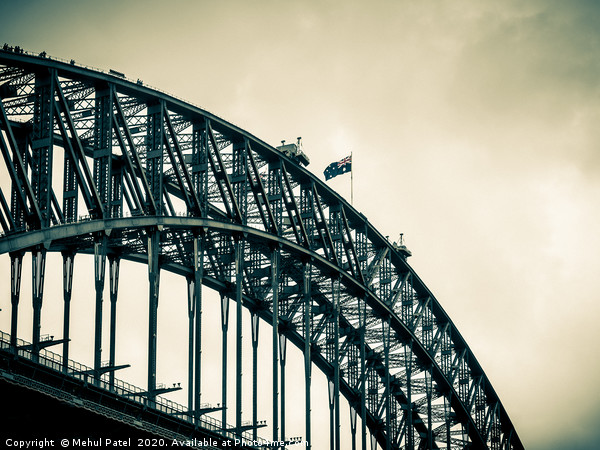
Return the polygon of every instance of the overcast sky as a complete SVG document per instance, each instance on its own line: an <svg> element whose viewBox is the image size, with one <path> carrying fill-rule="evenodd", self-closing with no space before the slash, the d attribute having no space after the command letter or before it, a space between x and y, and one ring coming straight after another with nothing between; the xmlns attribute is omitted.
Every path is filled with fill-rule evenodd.
<svg viewBox="0 0 600 450"><path fill-rule="evenodd" d="M600 440L599 275L600 235L600 4L596 1L381 1L38 1L0 2L0 41L98 68L116 70L203 107L273 145L302 136L312 172L323 178L324 167L352 152L354 160L354 205L384 234L395 240L402 232L413 255L409 262L437 297L471 347L506 408L526 449L593 449ZM0 298L2 330L9 331L10 291L5 283ZM349 200L350 175L341 175L328 183ZM0 268L3 279L10 275L7 257Z"/></svg>

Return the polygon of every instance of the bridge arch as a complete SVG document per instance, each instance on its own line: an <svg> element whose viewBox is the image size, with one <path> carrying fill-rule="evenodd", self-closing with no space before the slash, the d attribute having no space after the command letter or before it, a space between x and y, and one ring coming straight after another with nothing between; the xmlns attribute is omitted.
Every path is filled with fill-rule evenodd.
<svg viewBox="0 0 600 450"><path fill-rule="evenodd" d="M101 72L43 56L0 50L0 137L4 166L11 184L2 193L0 254L10 253L12 269L11 295L13 315L18 309L20 269L24 252L31 252L34 263L34 333L31 346L34 359L44 345L39 336L45 253L62 252L65 263L65 279L72 275L73 254L94 254L96 305L101 304L105 286L105 265L109 274L109 295L115 295L120 259L142 262L149 268L147 401L156 406L160 391L156 382L156 316L161 269L187 277L189 289L190 366L188 381L190 395L186 420L198 420L201 414L201 313L203 284L220 293L225 310L232 298L239 318L243 307L273 327L273 440L281 439L285 423L284 390L278 399L277 382L284 386L284 350L287 339L302 351L305 359L306 439L311 443L311 370L314 365L329 378L333 448L339 449L339 398L345 397L363 429L351 428L364 449L369 435L382 448L523 448L508 416L477 360L443 308L407 262L410 252L399 243L389 242L350 204L308 171L298 154L287 154L214 115L113 72ZM91 372L98 381L105 375L101 364L102 316L97 312L95 361ZM233 432L240 435L247 426L256 438L257 418L254 410L252 423L245 426L238 407ZM16 320L11 331L11 345L16 346ZM240 373L241 349L236 356L236 371ZM236 389L236 405L241 404L241 388ZM235 340L242 340L239 319ZM227 333L225 314L221 325Z"/></svg>

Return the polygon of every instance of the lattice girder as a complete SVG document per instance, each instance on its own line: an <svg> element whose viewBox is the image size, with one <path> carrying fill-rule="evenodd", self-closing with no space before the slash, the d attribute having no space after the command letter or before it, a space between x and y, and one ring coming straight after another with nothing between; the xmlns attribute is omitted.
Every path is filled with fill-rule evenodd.
<svg viewBox="0 0 600 450"><path fill-rule="evenodd" d="M11 204L0 202L4 236L0 238L0 253L30 251L43 245L48 250L93 253L94 236L104 233L108 255L149 264L149 238L159 249L156 257L161 269L191 277L194 273L191 251L196 236L203 236L203 283L242 303L268 323L278 316L280 333L310 356L310 360L332 380L340 394L346 397L383 448L450 445L483 448L522 447L513 427L486 375L437 300L406 261L407 252L381 235L361 214L298 163L245 131L201 109L122 78L46 58L0 51L0 75L1 147L12 190ZM59 190L53 182L52 151L60 151L64 159L64 180ZM31 133L18 127L24 120L32 122ZM236 265L236 242L245 262ZM16 139L12 130L18 130L30 139ZM235 283L241 283L241 294L235 294ZM275 253L280 264L270 265ZM459 426L464 439L455 437ZM76 203L80 195L85 205Z"/></svg>

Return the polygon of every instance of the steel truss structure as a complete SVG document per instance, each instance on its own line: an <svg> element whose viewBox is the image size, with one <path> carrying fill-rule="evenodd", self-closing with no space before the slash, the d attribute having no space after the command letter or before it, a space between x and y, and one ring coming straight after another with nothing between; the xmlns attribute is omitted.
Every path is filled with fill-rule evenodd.
<svg viewBox="0 0 600 450"><path fill-rule="evenodd" d="M230 300L235 301L236 379L234 418L222 407L222 429L239 434L250 431L254 439L261 424L257 418L256 357L260 319L272 327L273 441L286 441L285 370L287 340L303 352L305 373L305 441L311 446L311 372L315 366L329 379L332 449L340 449L340 397L344 397L350 405L353 448L411 449L456 448L518 449L523 447L502 404L472 352L436 298L408 264L406 248L383 237L368 220L297 161L237 127L197 107L128 79L121 74L88 69L74 64L7 48L0 50L0 143L4 167L10 177L11 192L0 192L0 254L10 253L12 318L11 345L18 348L17 323L23 255L31 252L33 264L33 337L29 348L35 360L45 346L40 334L46 252L61 252L64 263L64 334L61 340L65 371L69 360L70 300L75 256L79 253L93 254L96 299L94 367L87 372L99 383L114 386L116 309L120 261L129 260L147 264L149 285L147 390L143 394L148 405L157 405L164 390L156 381L158 291L161 271L169 271L188 278L189 365L187 413L180 420L196 421L206 412L201 400L202 286L216 290L222 299L223 363L223 405L227 405L227 343ZM244 423L241 411L242 307L251 311L254 372L252 420ZM110 307L110 365L101 364L102 304L107 269Z"/></svg>

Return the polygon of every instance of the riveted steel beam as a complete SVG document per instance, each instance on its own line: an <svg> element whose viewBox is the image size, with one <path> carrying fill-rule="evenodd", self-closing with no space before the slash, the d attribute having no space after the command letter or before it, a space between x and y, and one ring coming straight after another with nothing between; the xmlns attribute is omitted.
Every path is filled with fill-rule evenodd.
<svg viewBox="0 0 600 450"><path fill-rule="evenodd" d="M162 216L165 212L164 205L162 200L164 191L163 185L164 149L164 142L163 138L164 132L163 124L164 116L164 110L163 101L158 101L160 102L148 104L147 111L147 140L145 158L146 156L146 169L148 176L148 183L150 190L151 197L156 208L155 213Z"/></svg>
<svg viewBox="0 0 600 450"><path fill-rule="evenodd" d="M282 164L282 171L283 187L282 191L283 195L283 199L288 215L297 243L308 248L309 246L309 240L299 209L292 187L289 175L284 164Z"/></svg>
<svg viewBox="0 0 600 450"><path fill-rule="evenodd" d="M277 224L265 188L261 173L260 173L250 144L248 142L248 154L249 170L247 171L248 181L256 203L265 230L277 235L279 232Z"/></svg>
<svg viewBox="0 0 600 450"><path fill-rule="evenodd" d="M325 216L323 206L315 186L313 184L313 190L314 194L313 198L315 202L314 207L316 212L315 217L317 229L320 231L326 258L330 260L334 265L339 266L338 256L335 251L332 237Z"/></svg>
<svg viewBox="0 0 600 450"><path fill-rule="evenodd" d="M0 225L5 233L16 229L16 225L5 197L1 188L0 189Z"/></svg>
<svg viewBox="0 0 600 450"><path fill-rule="evenodd" d="M91 216L98 218L104 218L104 207L94 179L86 161L84 149L80 140L59 81L56 74L53 74L57 100L54 104L53 112L65 145L66 144L78 175L77 178L85 202Z"/></svg>
<svg viewBox="0 0 600 450"><path fill-rule="evenodd" d="M128 125L118 96L113 93L113 98L115 115L113 117L113 128L126 163L130 176L128 179L134 188L135 200L136 205L145 205L149 214L157 214L157 204L152 193L144 167L141 162L140 155L132 137L131 132ZM141 184L143 189L140 189L139 184ZM146 200L144 202L144 194Z"/></svg>
<svg viewBox="0 0 600 450"><path fill-rule="evenodd" d="M108 85L106 89L96 88L95 94L94 146L93 155L94 160L93 171L94 182L104 209L110 218L110 201L112 197L112 185L111 181L112 169L112 122L113 113L112 102L112 85Z"/></svg>
<svg viewBox="0 0 600 450"><path fill-rule="evenodd" d="M341 207L341 217L343 228L344 249L346 252L347 260L349 261L352 272L359 282L364 284L364 276L362 272L361 265L358 256L355 243L353 238L351 230L345 211L345 207Z"/></svg>
<svg viewBox="0 0 600 450"><path fill-rule="evenodd" d="M240 223L242 222L242 214L234 194L228 174L226 169L212 128L210 122L207 122L207 130L209 141L213 150L208 152L208 160L219 189L220 194L228 215L231 219Z"/></svg>
<svg viewBox="0 0 600 450"><path fill-rule="evenodd" d="M9 143L7 144L2 133L0 133L0 147L5 162L5 166L8 170L12 181L14 198L18 199L18 209L26 214L26 221L35 224L39 227L42 221L42 214L27 172L24 157L27 152L23 149L19 149L12 128L0 98L0 122L1 130L5 132ZM19 220L18 213L13 207L13 220L18 223ZM9 150L9 145L12 150L13 155L11 159Z"/></svg>
<svg viewBox="0 0 600 450"><path fill-rule="evenodd" d="M178 138L174 128L168 111L165 105L164 116L165 124L170 138L173 143L173 149L168 147L169 156L185 199L189 212L197 215L201 215L201 207L199 197L192 181L192 178L187 168ZM168 145L167 133L165 136L166 145Z"/></svg>

